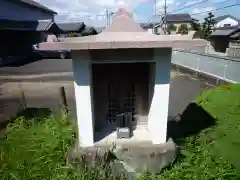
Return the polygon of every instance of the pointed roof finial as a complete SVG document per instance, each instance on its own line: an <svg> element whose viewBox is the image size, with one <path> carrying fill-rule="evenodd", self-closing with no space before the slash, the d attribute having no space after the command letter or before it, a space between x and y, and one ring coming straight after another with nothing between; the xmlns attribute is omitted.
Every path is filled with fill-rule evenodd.
<svg viewBox="0 0 240 180"><path fill-rule="evenodd" d="M121 8L117 10L112 20L112 24L110 25L105 29L103 33L108 32L144 32L144 29L139 25L141 24L136 23L132 18L130 13L125 9L123 8Z"/></svg>
<svg viewBox="0 0 240 180"><path fill-rule="evenodd" d="M114 20L114 19L120 16L124 16L130 18L131 18L131 14L125 9L123 8L119 8L121 9L118 9L113 17L113 22Z"/></svg>

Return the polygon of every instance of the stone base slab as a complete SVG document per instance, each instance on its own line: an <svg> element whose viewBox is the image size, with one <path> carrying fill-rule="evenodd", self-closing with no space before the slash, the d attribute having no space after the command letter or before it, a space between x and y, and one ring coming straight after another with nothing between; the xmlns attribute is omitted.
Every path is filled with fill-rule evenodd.
<svg viewBox="0 0 240 180"><path fill-rule="evenodd" d="M80 147L76 145L71 149L69 150L68 157L68 163L72 164L79 163L93 167L105 165L110 165L113 176L124 175L132 179L138 176L147 171L151 173L156 174L160 173L166 167L173 163L178 153L178 149L175 143L170 138L167 143L156 145L149 142L141 142L129 144L117 144L109 146Z"/></svg>

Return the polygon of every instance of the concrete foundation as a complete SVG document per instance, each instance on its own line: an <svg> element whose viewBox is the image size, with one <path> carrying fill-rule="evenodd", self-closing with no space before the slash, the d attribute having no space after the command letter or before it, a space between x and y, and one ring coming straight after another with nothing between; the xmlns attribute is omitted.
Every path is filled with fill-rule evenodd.
<svg viewBox="0 0 240 180"><path fill-rule="evenodd" d="M132 137L128 139L124 138L125 139L119 139L117 138L117 134L115 130L109 132L109 127L104 130L100 132L95 134L99 139L96 139L95 145L99 146L103 146L107 145L108 146L114 144L126 144L146 142L151 143L151 135L147 128L143 126L143 127L138 126L140 127L136 128L133 132L133 136Z"/></svg>
<svg viewBox="0 0 240 180"><path fill-rule="evenodd" d="M110 144L104 146L99 144L92 147L83 147L79 148L77 144L69 151L68 158L68 162L72 164L77 163L82 163L86 165L94 167L104 165L109 165L109 167L112 172L113 176L123 175L130 179L138 177L143 173L147 171L151 173L156 174L160 173L160 172L174 161L177 155L178 151L177 147L173 141L170 138L166 143L157 145L152 144L150 141L141 141L137 142L137 141L129 143L119 143L110 145Z"/></svg>

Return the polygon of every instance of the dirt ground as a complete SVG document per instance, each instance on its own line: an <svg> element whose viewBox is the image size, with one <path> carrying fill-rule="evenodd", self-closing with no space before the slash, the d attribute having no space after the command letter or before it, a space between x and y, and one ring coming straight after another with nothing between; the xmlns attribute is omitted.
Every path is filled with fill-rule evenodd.
<svg viewBox="0 0 240 180"><path fill-rule="evenodd" d="M0 85L0 120L5 121L16 114L21 106L26 105L28 107L50 108L54 110L58 110L60 103L60 94L59 89L61 86L65 87L66 94L69 106L72 110L75 105L74 94L74 90L73 81L70 82L42 82L44 83L38 82L11 82L5 83Z"/></svg>

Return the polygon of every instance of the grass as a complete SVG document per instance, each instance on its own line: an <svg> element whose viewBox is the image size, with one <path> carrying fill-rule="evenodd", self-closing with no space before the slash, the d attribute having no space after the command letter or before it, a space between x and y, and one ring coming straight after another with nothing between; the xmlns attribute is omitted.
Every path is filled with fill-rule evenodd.
<svg viewBox="0 0 240 180"><path fill-rule="evenodd" d="M70 119L66 116L62 115L56 116L52 115L48 117L34 120L27 116L21 116L8 126L5 133L0 136L0 175L1 179L6 180L16 179L23 180L76 180L108 180L113 178L108 170L101 167L97 168L91 168L82 166L74 167L66 164L67 149L75 142L74 126ZM217 120L215 126L207 128L196 135L185 138L181 145L181 151L178 160L168 168L164 170L160 176L155 177L145 174L139 179L146 180L150 179L169 180L177 180L181 179L192 180L235 180L240 179L238 153L240 149L239 141L240 137L240 84L236 85L226 85L207 90L197 99L196 103Z"/></svg>
<svg viewBox="0 0 240 180"><path fill-rule="evenodd" d="M239 169L240 161L238 154L240 151L240 130L239 132L240 125L240 84L233 85L224 85L204 91L197 100L196 103L201 107L215 119L216 119L216 125L208 128L198 134L185 139L181 149L180 160L169 170L165 171L160 179L182 179L182 178L191 180L198 179L235 179L240 179L240 167Z"/></svg>
<svg viewBox="0 0 240 180"><path fill-rule="evenodd" d="M98 180L107 179L111 179L110 174L101 168L97 169L89 168L83 166L75 167L66 164L66 160L68 148L72 145L74 140L75 140L74 127L70 120L65 115L61 115L57 116L51 116L41 121L37 120L32 120L24 118L23 116L19 118L7 128L6 135L5 133L1 136L0 143L0 176L2 180L9 180L13 179L24 180L72 180L76 179L85 180L94 179Z"/></svg>

